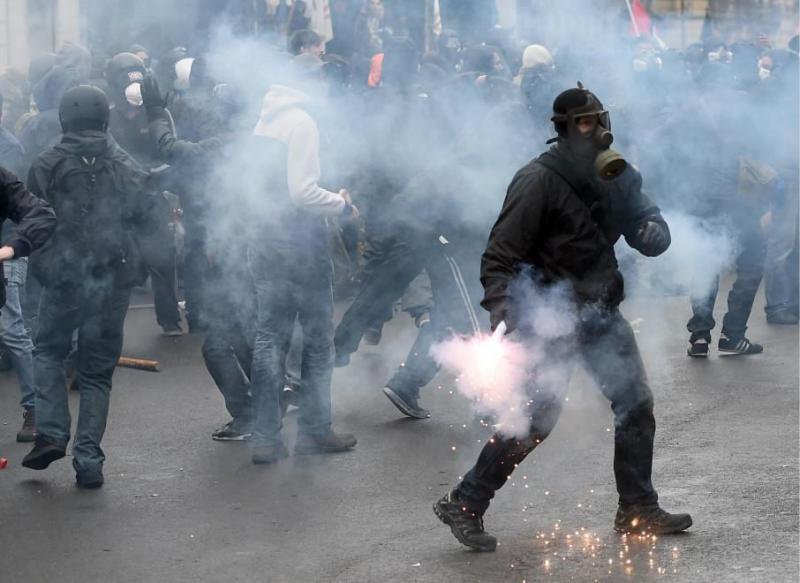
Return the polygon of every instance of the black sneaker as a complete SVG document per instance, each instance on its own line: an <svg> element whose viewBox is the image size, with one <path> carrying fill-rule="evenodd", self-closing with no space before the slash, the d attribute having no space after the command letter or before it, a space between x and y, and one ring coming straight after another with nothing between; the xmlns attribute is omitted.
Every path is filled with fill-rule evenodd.
<svg viewBox="0 0 800 583"><path fill-rule="evenodd" d="M284 444L282 443L274 446L257 446L253 447L251 460L253 464L261 465L262 464L271 464L288 457L288 452Z"/></svg>
<svg viewBox="0 0 800 583"><path fill-rule="evenodd" d="M494 552L497 545L497 538L485 532L482 515L472 512L459 501L457 493L454 489L432 505L434 512L441 521L449 526L454 536L463 544L473 549L484 552Z"/></svg>
<svg viewBox="0 0 800 583"><path fill-rule="evenodd" d="M102 487L104 483L104 478L102 472L90 472L85 473L80 473L76 474L76 486L81 489L98 489Z"/></svg>
<svg viewBox="0 0 800 583"><path fill-rule="evenodd" d="M718 351L723 355L742 355L759 354L763 352L763 345L752 343L745 337L741 337L740 339L731 339L724 335L721 335L718 345Z"/></svg>
<svg viewBox="0 0 800 583"><path fill-rule="evenodd" d="M705 338L699 338L695 340L690 340L690 346L687 350L688 356L693 357L708 357L709 349L709 340Z"/></svg>
<svg viewBox="0 0 800 583"><path fill-rule="evenodd" d="M183 335L183 330L179 323L171 324L162 326L162 335L169 337L175 337Z"/></svg>
<svg viewBox="0 0 800 583"><path fill-rule="evenodd" d="M348 451L355 447L357 440L354 435L345 433L340 434L330 430L327 434L319 436L302 433L298 434L298 438L295 444L294 453L297 455L303 455L333 453Z"/></svg>
<svg viewBox="0 0 800 583"><path fill-rule="evenodd" d="M66 456L66 449L51 443L39 436L36 437L34 448L23 458L22 465L25 467L36 470L44 470L53 462Z"/></svg>
<svg viewBox="0 0 800 583"><path fill-rule="evenodd" d="M16 441L19 443L25 443L34 442L36 437L35 416L34 409L25 409L23 415L23 424L16 436Z"/></svg>
<svg viewBox="0 0 800 583"><path fill-rule="evenodd" d="M237 418L230 421L223 426L212 433L212 439L219 441L249 441L252 436L252 421Z"/></svg>
<svg viewBox="0 0 800 583"><path fill-rule="evenodd" d="M430 417L430 412L420 406L416 397L409 397L401 394L386 386L383 391L389 400L406 416L417 419L426 419Z"/></svg>
<svg viewBox="0 0 800 583"><path fill-rule="evenodd" d="M690 514L671 514L662 509L657 505L638 507L619 507L615 518L614 529L621 533L630 533L671 534L681 532L692 526L692 520Z"/></svg>

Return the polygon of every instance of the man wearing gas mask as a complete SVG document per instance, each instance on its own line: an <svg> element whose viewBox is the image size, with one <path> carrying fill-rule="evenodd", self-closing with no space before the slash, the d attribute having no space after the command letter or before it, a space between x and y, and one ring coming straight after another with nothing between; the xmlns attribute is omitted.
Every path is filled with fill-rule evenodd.
<svg viewBox="0 0 800 583"><path fill-rule="evenodd" d="M170 175L149 133L149 123L142 100L141 85L146 73L144 62L132 53L121 53L114 56L106 66L106 79L110 87L111 109L109 130L115 141L153 176L152 186L161 192L169 189ZM175 276L176 250L171 206L163 194L157 197L160 221L158 231L148 240L143 242L142 253L147 264L152 283L157 322L167 336L176 336L182 333L175 286Z"/></svg>
<svg viewBox="0 0 800 583"><path fill-rule="evenodd" d="M610 116L596 96L580 85L561 93L554 102L555 145L518 171L510 184L502 210L492 230L481 263L481 279L485 292L482 306L489 311L493 330L503 323L519 342L543 355L534 362L534 352L529 352L528 403L525 417L531 419L527 438L496 434L485 445L475 465L453 490L434 504L434 511L462 544L481 551L494 551L497 539L484 531L483 516L493 497L528 454L551 432L560 414L571 371L578 358L611 404L615 425L614 471L620 499L614 527L619 532L675 533L692 525L689 514L670 514L661 509L651 481L654 433L653 398L631 326L617 310L624 297L622 276L618 268L613 245L623 235L630 246L647 256L658 256L670 246L670 231L659 211L641 191L641 175L611 148ZM555 333L536 318L541 302L558 293L568 326Z"/></svg>

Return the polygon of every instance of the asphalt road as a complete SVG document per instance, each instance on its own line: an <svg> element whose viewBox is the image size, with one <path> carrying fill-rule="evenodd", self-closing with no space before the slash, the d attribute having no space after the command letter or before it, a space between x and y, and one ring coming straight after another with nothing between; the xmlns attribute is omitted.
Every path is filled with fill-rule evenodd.
<svg viewBox="0 0 800 583"><path fill-rule="evenodd" d="M0 472L0 583L146 582L480 582L587 581L798 582L798 329L766 326L759 298L751 323L750 337L767 345L764 356L693 361L685 357L686 298L628 301L623 310L635 323L656 399L657 432L654 480L665 509L691 512L695 523L688 534L654 540L623 539L611 530L616 500L613 481L611 417L607 404L581 373L575 376L566 409L553 435L523 463L486 515L487 529L501 539L496 554L478 554L462 548L431 512L431 504L471 465L487 433L472 422L473 413L445 374L423 395L434 418L418 422L403 419L379 391L398 358L390 354L409 345L414 330L402 314L387 329L382 345L359 352L348 369L336 371L334 381L335 426L357 433L359 444L353 453L322 457L290 458L273 467L252 467L247 444L212 442L210 431L227 420L222 401L199 358L200 337L161 338L151 310L132 310L127 321L125 354L161 360L160 374L119 369L115 378L106 448L106 485L101 491L78 491L68 457L42 473L21 468L20 461L29 448L13 441L21 419L14 375L6 372L0 379L0 453L10 465ZM290 444L294 441L295 421L290 412L284 431Z"/></svg>

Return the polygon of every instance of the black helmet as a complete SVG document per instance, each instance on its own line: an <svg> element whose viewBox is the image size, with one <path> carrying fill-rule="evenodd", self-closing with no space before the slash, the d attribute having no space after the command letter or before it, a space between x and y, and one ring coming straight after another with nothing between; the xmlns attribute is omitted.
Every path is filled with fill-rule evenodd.
<svg viewBox="0 0 800 583"><path fill-rule="evenodd" d="M83 130L95 130L105 132L108 126L110 113L109 101L105 93L97 87L89 85L80 85L68 90L62 97L59 108L59 119L64 132L75 132Z"/></svg>
<svg viewBox="0 0 800 583"><path fill-rule="evenodd" d="M105 76L108 83L114 91L123 91L129 84L143 81L146 70L145 65L141 58L131 53L118 53L107 63Z"/></svg>

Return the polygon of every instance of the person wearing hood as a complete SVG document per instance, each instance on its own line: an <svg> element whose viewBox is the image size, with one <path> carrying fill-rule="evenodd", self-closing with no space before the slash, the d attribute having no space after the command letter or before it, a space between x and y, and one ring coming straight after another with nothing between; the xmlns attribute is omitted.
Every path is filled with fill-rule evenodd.
<svg viewBox="0 0 800 583"><path fill-rule="evenodd" d="M163 193L157 199L161 208L160 228L142 250L146 257L153 288L155 308L157 322L166 336L177 336L182 334L175 279L176 250L173 228L173 214L169 203L163 195L169 184L170 172L150 135L148 119L143 103L141 85L146 73L145 65L139 57L130 53L118 53L107 64L105 75L111 91L110 97L111 105L109 132L115 141L142 166L159 180L153 186Z"/></svg>
<svg viewBox="0 0 800 583"><path fill-rule="evenodd" d="M618 268L613 245L623 235L628 244L646 256L658 256L671 244L669 230L659 211L641 191L641 176L609 148L612 139L608 114L596 96L580 85L559 94L553 104L553 119L558 136L553 147L518 171L510 183L503 207L489 237L481 262L481 281L485 291L482 306L489 312L492 330L513 334L522 345L530 348L528 403L523 418L531 420L526 434L514 436L500 432L487 441L475 465L455 488L434 504L434 512L462 544L480 551L495 551L497 540L484 530L483 517L493 497L530 452L549 435L559 417L573 363L578 354L610 403L615 417L615 474L620 503L613 527L620 532L672 533L684 530L693 524L688 514L670 514L661 509L651 478L655 424L652 395L631 326L617 309L623 297L623 278ZM547 297L563 298L556 315L539 316ZM557 319L558 325L542 325Z"/></svg>
<svg viewBox="0 0 800 583"><path fill-rule="evenodd" d="M41 153L56 142L61 133L61 128L58 117L58 107L63 94L72 87L88 81L91 68L92 57L88 50L78 45L66 43L55 56L45 55L31 62L29 70L29 78L32 96L38 112L27 119L21 126L18 136L26 152L26 172L33 160Z"/></svg>
<svg viewBox="0 0 800 583"><path fill-rule="evenodd" d="M139 249L139 240L150 236L155 227L153 217L153 198L146 187L147 173L108 136L109 100L100 89L85 84L66 91L58 109L64 136L60 142L40 155L31 167L28 182L31 191L50 203L59 217L52 239L36 253L31 266L44 287L34 354L35 379L38 389L36 397L36 439L34 447L23 459L23 467L43 471L53 462L65 456L71 427L67 393L64 386L63 362L72 348L73 331L78 330L76 368L80 406L72 453L78 488L97 488L102 487L104 454L100 445L106 426L113 372L121 354L124 324L132 287L143 283L146 274Z"/></svg>
<svg viewBox="0 0 800 583"><path fill-rule="evenodd" d="M253 232L248 251L248 261L256 291L257 311L252 373L254 413L252 462L258 464L273 463L289 455L280 434L281 424L280 396L284 386L288 346L296 320L300 322L303 335L298 431L295 454L329 453L351 449L357 444L354 435L335 433L331 426L331 381L333 369L333 313L332 270L327 233L326 220L340 219L347 220L358 214L346 190L330 191L321 186L319 130L313 111L324 98L322 63L311 54L294 57L292 64L293 79L286 85L273 85L264 97L262 111L253 132L250 173L245 185L253 219Z"/></svg>

